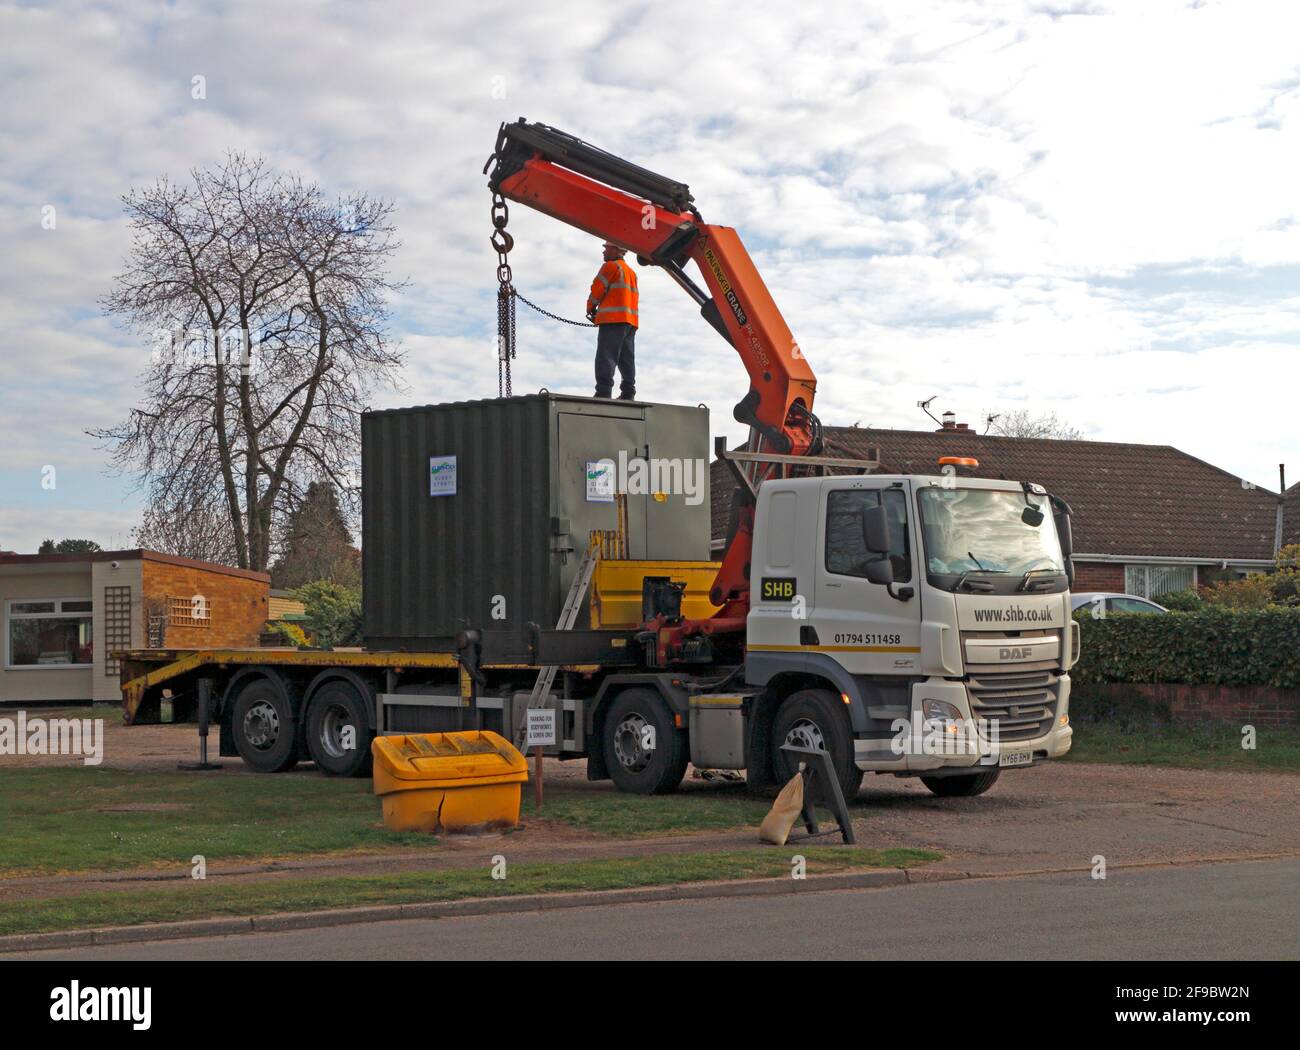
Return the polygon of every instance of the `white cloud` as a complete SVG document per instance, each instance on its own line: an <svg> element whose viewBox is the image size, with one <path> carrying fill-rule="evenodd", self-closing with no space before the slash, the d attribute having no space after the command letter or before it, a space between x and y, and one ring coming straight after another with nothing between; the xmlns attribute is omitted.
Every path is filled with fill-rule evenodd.
<svg viewBox="0 0 1300 1050"><path fill-rule="evenodd" d="M84 431L125 415L145 349L96 314L128 242L119 197L163 173L177 180L231 148L253 150L337 189L361 188L395 198L403 247L394 269L411 281L394 314L410 356L403 392L376 391L377 405L493 396L494 265L482 166L500 121L523 115L559 126L691 185L706 219L739 228L819 377L819 410L826 422L928 427L915 402L934 393L968 419L1003 406L1051 410L1102 439L1166 441L1266 484L1281 459L1300 469L1290 398L1296 385L1297 299L1280 275L1300 266L1300 222L1292 186L1300 157L1300 8L1267 2L1043 5L1017 2L734 7L669 1L626 8L485 2L470 9L410 2L375 5L91 4L1 9L0 219L8 234L0 269L0 443L6 471L64 458L93 469L105 460ZM746 387L738 362L666 278L642 274L641 391L650 398L709 402L717 430L737 435L729 410ZM515 205L516 279L524 294L556 312L577 317L599 253L592 239ZM523 307L515 389L590 389L591 335L534 317ZM0 504L38 513L22 492L3 492ZM40 229L42 205L58 208L58 230ZM27 517L24 544L50 531ZM191 98L192 76L206 77L207 99Z"/></svg>

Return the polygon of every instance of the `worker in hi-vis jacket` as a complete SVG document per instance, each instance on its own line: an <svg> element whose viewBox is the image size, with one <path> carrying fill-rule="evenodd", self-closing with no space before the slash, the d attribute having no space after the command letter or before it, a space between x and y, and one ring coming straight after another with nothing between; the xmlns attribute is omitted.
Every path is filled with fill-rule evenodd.
<svg viewBox="0 0 1300 1050"><path fill-rule="evenodd" d="M604 262L592 284L585 315L598 326L597 350L595 361L596 398L611 398L616 368L620 377L620 399L631 400L635 398L635 366L634 343L638 322L638 294L636 273L624 259L625 250L607 241L604 245Z"/></svg>

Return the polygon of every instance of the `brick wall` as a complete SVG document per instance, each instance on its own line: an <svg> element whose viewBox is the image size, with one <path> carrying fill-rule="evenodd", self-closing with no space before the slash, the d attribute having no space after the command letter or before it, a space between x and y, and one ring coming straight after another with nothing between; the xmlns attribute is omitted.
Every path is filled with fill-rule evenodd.
<svg viewBox="0 0 1300 1050"><path fill-rule="evenodd" d="M1116 592L1123 593L1125 589L1125 573L1123 564L1111 563L1096 563L1074 562L1076 578L1072 589L1076 592Z"/></svg>
<svg viewBox="0 0 1300 1050"><path fill-rule="evenodd" d="M256 647L268 614L269 582L202 568L146 560L143 569L143 593L147 604L152 599L165 600L170 597L190 598L202 594L209 613L209 626L191 626L169 623L165 640L165 647L183 649Z"/></svg>
<svg viewBox="0 0 1300 1050"><path fill-rule="evenodd" d="M1082 698L1086 696L1090 707L1099 699L1121 700L1136 693L1150 703L1153 714L1166 709L1174 721L1187 723L1200 722L1219 722L1237 725L1251 724L1260 727L1300 726L1300 690L1263 686L1192 685L1169 683L1092 683L1076 687Z"/></svg>

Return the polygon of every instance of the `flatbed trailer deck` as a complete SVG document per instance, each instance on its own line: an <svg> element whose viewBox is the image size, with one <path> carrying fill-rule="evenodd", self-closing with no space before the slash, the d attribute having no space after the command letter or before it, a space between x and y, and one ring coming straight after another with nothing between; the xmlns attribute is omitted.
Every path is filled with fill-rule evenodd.
<svg viewBox="0 0 1300 1050"><path fill-rule="evenodd" d="M640 718L672 753L672 763L646 774L655 778L645 789L663 790L668 777L680 778L688 758L685 736L693 698L736 677L737 667L710 667L704 675L645 669L634 632L621 630L533 631L528 638L480 640L474 631L457 652L271 649L145 649L120 652L125 723L146 724L161 722L163 700L171 701L173 722L198 721L201 696L207 694L209 719L219 727L220 755L240 757L256 771L278 772L308 758L329 775L368 775L371 739L382 734L486 729L518 741L530 702L537 704L539 677L553 667L555 680L540 702L556 712L557 740L544 753L562 759L587 758L590 779L608 778L607 756L617 750L607 740L604 719L611 707L639 694L645 710L661 713L658 718ZM501 658L511 652L523 658Z"/></svg>
<svg viewBox="0 0 1300 1050"><path fill-rule="evenodd" d="M259 666L297 669L348 668L401 673L409 669L461 670L461 662L456 653L373 652L361 650L305 650L285 648L183 650L179 649L136 649L115 653L121 662L124 721L127 725L156 721L164 691L182 692L192 687L191 679L242 668ZM558 665L563 672L591 675L601 670L601 665L592 663ZM507 671L541 670L536 664L516 663L489 664L484 670ZM465 672L464 676L467 691L469 675Z"/></svg>

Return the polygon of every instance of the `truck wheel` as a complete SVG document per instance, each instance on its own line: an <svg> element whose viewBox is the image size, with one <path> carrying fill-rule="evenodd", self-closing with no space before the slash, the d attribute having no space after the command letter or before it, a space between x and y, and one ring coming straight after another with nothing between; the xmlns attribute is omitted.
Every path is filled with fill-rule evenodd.
<svg viewBox="0 0 1300 1050"><path fill-rule="evenodd" d="M614 699L605 717L602 742L606 765L615 784L622 791L645 795L669 793L676 790L684 776L689 757L685 734L675 728L671 713L657 692L649 689L634 688L624 691Z"/></svg>
<svg viewBox="0 0 1300 1050"><path fill-rule="evenodd" d="M352 685L343 680L326 681L313 695L307 709L305 738L308 750L318 769L325 775L347 777L370 775L372 759L370 744L373 736L364 702Z"/></svg>
<svg viewBox="0 0 1300 1050"><path fill-rule="evenodd" d="M966 797L980 795L989 789L998 779L1001 769L996 766L978 773L966 775L939 777L920 777L922 781L931 792L940 797Z"/></svg>
<svg viewBox="0 0 1300 1050"><path fill-rule="evenodd" d="M273 773L286 770L297 764L296 720L290 703L275 683L260 677L248 681L240 690L233 708L231 728L236 749L244 762L258 772Z"/></svg>
<svg viewBox="0 0 1300 1050"><path fill-rule="evenodd" d="M828 690L808 689L794 693L781 705L772 724L772 760L778 783L783 786L798 772L798 759L780 749L786 743L826 750L829 754L846 803L853 802L860 790L863 774L855 765L853 744L848 721L839 698ZM817 800L825 803L829 800L819 791Z"/></svg>

